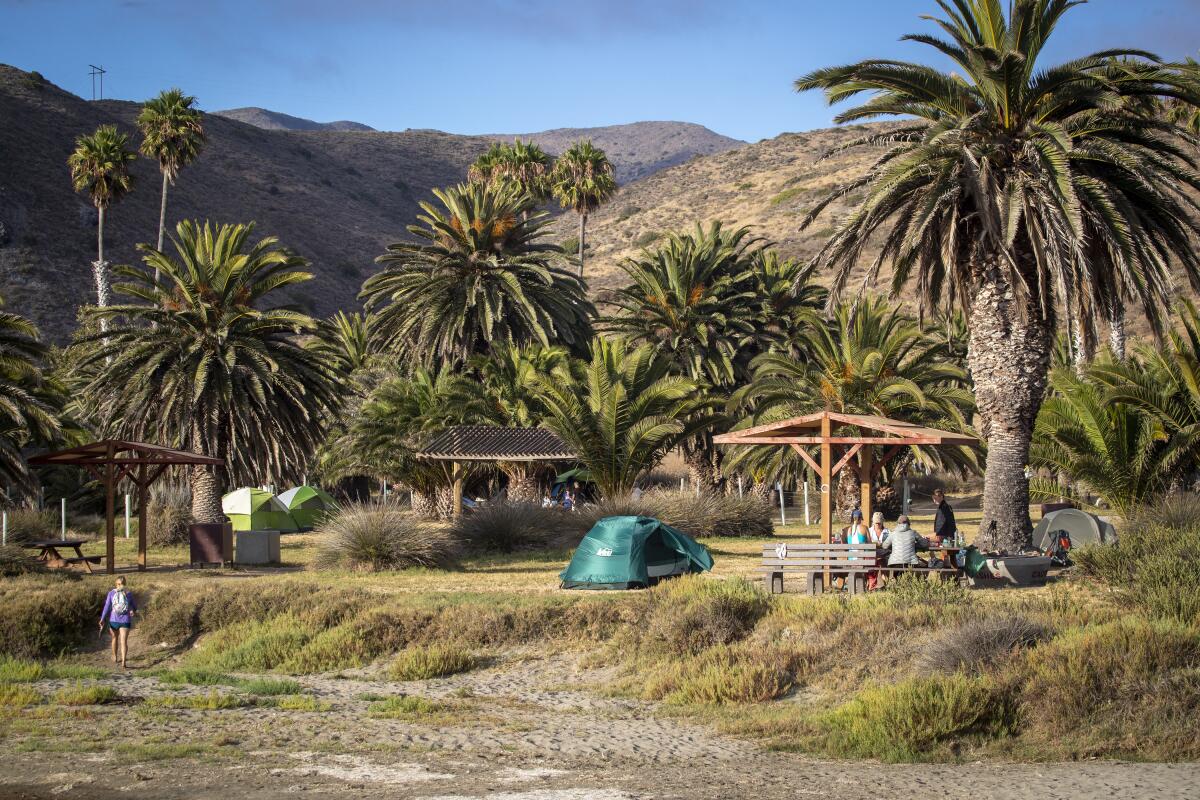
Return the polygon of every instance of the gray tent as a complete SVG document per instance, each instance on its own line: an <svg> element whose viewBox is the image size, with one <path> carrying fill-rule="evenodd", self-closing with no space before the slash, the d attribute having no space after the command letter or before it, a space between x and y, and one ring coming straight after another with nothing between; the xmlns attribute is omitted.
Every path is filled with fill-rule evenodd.
<svg viewBox="0 0 1200 800"><path fill-rule="evenodd" d="M1068 508L1054 511L1044 516L1035 529L1032 542L1043 552L1054 552L1057 548L1058 539L1063 532L1070 537L1071 547L1076 548L1099 543L1110 544L1115 543L1117 538L1116 531L1113 525L1093 514L1081 510Z"/></svg>

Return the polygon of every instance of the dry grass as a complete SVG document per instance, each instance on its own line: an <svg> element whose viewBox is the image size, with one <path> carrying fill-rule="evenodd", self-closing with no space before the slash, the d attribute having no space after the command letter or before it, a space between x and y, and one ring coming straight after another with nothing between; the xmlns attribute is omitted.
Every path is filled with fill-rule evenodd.
<svg viewBox="0 0 1200 800"><path fill-rule="evenodd" d="M459 541L449 528L429 522L397 506L360 504L345 506L318 527L316 533L321 543L314 567L319 569L398 570L415 567L447 569L456 566L460 548Z"/></svg>
<svg viewBox="0 0 1200 800"><path fill-rule="evenodd" d="M409 648L401 652L389 667L388 673L391 680L404 681L424 680L467 672L477 667L480 660L469 651L458 646L435 646Z"/></svg>
<svg viewBox="0 0 1200 800"><path fill-rule="evenodd" d="M53 703L66 706L77 706L96 705L114 702L118 697L116 690L109 686L96 684L88 685L77 683L72 686L64 687L55 692L52 698Z"/></svg>

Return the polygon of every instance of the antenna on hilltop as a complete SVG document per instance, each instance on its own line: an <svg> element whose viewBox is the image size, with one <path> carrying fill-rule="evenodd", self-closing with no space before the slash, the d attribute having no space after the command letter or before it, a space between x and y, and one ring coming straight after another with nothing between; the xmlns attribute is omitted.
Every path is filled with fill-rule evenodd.
<svg viewBox="0 0 1200 800"><path fill-rule="evenodd" d="M92 90L93 100L97 100L96 87L96 79L98 75L100 79L99 88L99 99L103 100L103 75L107 72L103 68L98 66L88 64L91 68L90 75L92 79Z"/></svg>

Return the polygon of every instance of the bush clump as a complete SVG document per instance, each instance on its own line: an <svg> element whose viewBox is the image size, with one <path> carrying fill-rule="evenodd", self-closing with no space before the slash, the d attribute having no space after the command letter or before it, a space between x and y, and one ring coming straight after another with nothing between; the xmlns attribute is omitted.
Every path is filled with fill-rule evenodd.
<svg viewBox="0 0 1200 800"><path fill-rule="evenodd" d="M377 718L411 720L426 718L446 711L448 707L444 704L421 697L409 695L401 695L374 702L369 705L369 716Z"/></svg>
<svg viewBox="0 0 1200 800"><path fill-rule="evenodd" d="M1049 632L1046 626L1019 615L1014 616L1004 615L970 620L938 631L931 636L919 653L918 666L924 673L947 674L961 671L976 673L1023 649L1037 644L1048 638Z"/></svg>
<svg viewBox="0 0 1200 800"><path fill-rule="evenodd" d="M458 542L450 528L427 523L412 513L392 505L355 504L347 506L321 524L316 532L322 539L314 565L318 568L340 568L371 571L404 569L413 567L450 568L457 566Z"/></svg>
<svg viewBox="0 0 1200 800"><path fill-rule="evenodd" d="M0 577L12 577L25 574L43 572L45 566L17 544L0 545Z"/></svg>
<svg viewBox="0 0 1200 800"><path fill-rule="evenodd" d="M694 537L732 536L743 537L770 537L774 530L770 506L765 502L749 495L742 497L731 494L700 493L673 491L655 491L645 497L648 506L656 511L655 515L664 522Z"/></svg>
<svg viewBox="0 0 1200 800"><path fill-rule="evenodd" d="M147 539L150 544L156 546L169 546L188 543L189 527L192 520L190 504L190 499L184 490L165 490L154 493L147 505Z"/></svg>
<svg viewBox="0 0 1200 800"><path fill-rule="evenodd" d="M53 695L52 702L60 705L73 706L96 705L113 702L118 699L118 694L112 687L100 685L85 685L80 682L72 686L63 687Z"/></svg>
<svg viewBox="0 0 1200 800"><path fill-rule="evenodd" d="M577 535L578 523L569 512L557 507L544 508L535 503L488 503L459 518L453 526L453 535L466 546L476 551L509 553L522 549L547 548L570 540Z"/></svg>
<svg viewBox="0 0 1200 800"><path fill-rule="evenodd" d="M734 643L747 636L769 609L769 599L757 587L742 579L719 581L697 576L685 576L658 584L646 594L641 626L635 626L636 634L647 649L675 656L698 654L707 648Z"/></svg>
<svg viewBox="0 0 1200 800"><path fill-rule="evenodd" d="M8 578L0 583L0 606L6 610L0 617L0 654L20 658L54 657L73 650L96 633L96 625L107 589L105 585L89 582L65 574L46 574Z"/></svg>
<svg viewBox="0 0 1200 800"><path fill-rule="evenodd" d="M58 538L60 522L55 514L47 510L40 510L25 508L7 509L8 525L8 543L19 545L29 541Z"/></svg>
<svg viewBox="0 0 1200 800"><path fill-rule="evenodd" d="M478 665L478 659L469 651L460 647L435 645L427 647L414 647L401 652L389 669L389 675L393 680L402 681L424 680L452 675L470 671Z"/></svg>
<svg viewBox="0 0 1200 800"><path fill-rule="evenodd" d="M787 694L795 684L796 659L794 654L774 648L749 648L743 645L735 649L727 646L715 647L694 658L674 661L652 672L645 681L642 696L647 699L660 700L673 704L720 705L735 703L762 703L777 699Z"/></svg>
<svg viewBox="0 0 1200 800"><path fill-rule="evenodd" d="M1152 617L1200 623L1200 593L1190 589L1200 584L1200 500L1192 496L1169 497L1154 506L1145 508L1130 516L1126 526L1127 530L1115 544L1096 545L1071 552L1082 575L1100 580L1112 590L1124 606L1141 609Z"/></svg>

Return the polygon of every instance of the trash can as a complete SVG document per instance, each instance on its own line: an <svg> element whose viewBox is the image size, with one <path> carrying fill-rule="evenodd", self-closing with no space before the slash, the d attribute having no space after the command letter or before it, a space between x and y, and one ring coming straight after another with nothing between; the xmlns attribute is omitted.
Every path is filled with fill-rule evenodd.
<svg viewBox="0 0 1200 800"><path fill-rule="evenodd" d="M234 563L251 565L276 564L280 563L280 530L260 530L258 531L239 531L236 535L234 555Z"/></svg>
<svg viewBox="0 0 1200 800"><path fill-rule="evenodd" d="M194 523L189 526L190 562L192 566L216 565L220 566L233 561L233 532L231 523Z"/></svg>

